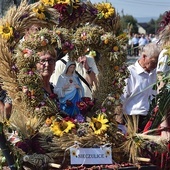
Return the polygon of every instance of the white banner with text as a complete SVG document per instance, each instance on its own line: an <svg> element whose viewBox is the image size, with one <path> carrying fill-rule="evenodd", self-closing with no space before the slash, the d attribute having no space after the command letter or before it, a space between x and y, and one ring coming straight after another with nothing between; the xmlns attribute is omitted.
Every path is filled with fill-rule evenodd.
<svg viewBox="0 0 170 170"><path fill-rule="evenodd" d="M112 154L111 147L101 147L99 148L70 148L70 153L71 165L78 164L87 164L85 165L90 164L112 164Z"/></svg>

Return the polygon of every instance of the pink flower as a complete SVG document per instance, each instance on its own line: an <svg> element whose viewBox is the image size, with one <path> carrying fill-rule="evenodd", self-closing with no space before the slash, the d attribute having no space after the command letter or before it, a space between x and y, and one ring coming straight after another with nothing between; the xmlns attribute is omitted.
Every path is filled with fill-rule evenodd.
<svg viewBox="0 0 170 170"><path fill-rule="evenodd" d="M28 75L33 75L34 73L31 69L29 72L28 70Z"/></svg>
<svg viewBox="0 0 170 170"><path fill-rule="evenodd" d="M101 110L102 112L106 112L106 108L102 108Z"/></svg>

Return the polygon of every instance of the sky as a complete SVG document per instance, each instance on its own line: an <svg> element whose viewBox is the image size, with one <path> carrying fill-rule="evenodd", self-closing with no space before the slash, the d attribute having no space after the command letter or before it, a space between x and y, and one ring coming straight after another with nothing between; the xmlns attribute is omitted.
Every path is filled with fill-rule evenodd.
<svg viewBox="0 0 170 170"><path fill-rule="evenodd" d="M92 3L103 2L107 2L105 1L112 3L116 10L119 14L122 14L122 9L125 16L126 14L131 15L135 18L147 17L154 18L154 19L159 17L161 15L159 14L164 14L165 11L169 11L170 9L170 0L104 0L106 1L100 0L91 0Z"/></svg>

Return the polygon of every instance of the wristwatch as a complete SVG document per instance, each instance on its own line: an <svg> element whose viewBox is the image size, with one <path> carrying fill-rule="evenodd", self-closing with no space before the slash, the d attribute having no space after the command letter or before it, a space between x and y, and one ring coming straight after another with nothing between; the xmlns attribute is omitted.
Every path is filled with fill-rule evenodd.
<svg viewBox="0 0 170 170"><path fill-rule="evenodd" d="M88 74L90 74L92 70L92 68L90 66L89 69L85 72Z"/></svg>

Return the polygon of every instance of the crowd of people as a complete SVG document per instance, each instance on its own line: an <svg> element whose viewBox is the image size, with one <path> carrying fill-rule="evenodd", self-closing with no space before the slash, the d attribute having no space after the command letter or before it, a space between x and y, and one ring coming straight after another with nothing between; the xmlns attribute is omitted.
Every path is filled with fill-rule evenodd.
<svg viewBox="0 0 170 170"><path fill-rule="evenodd" d="M139 53L145 45L152 42L156 42L158 38L157 39L157 35L153 34L148 34L150 35L144 34L139 34L133 33L129 33L128 38L127 48L127 52L128 56L133 56L138 57L139 55Z"/></svg>

